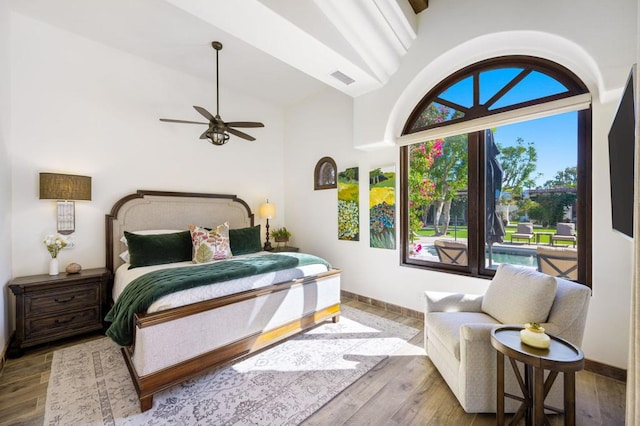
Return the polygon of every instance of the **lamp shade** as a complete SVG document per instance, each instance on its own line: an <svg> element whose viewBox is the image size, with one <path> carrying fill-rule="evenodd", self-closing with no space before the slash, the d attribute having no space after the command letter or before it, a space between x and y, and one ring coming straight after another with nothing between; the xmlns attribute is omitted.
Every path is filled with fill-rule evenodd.
<svg viewBox="0 0 640 426"><path fill-rule="evenodd" d="M50 173L40 173L40 199L71 200L91 200L91 177L85 176Z"/></svg>
<svg viewBox="0 0 640 426"><path fill-rule="evenodd" d="M267 202L261 205L259 211L259 213L262 218L271 219L275 216L275 205L267 201Z"/></svg>

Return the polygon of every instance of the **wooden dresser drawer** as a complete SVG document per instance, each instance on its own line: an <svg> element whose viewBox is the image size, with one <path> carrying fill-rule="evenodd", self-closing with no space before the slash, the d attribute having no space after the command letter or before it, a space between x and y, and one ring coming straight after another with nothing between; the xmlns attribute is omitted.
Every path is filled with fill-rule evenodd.
<svg viewBox="0 0 640 426"><path fill-rule="evenodd" d="M55 316L29 318L25 320L25 332L26 340L36 340L43 336L48 339L52 336L60 336L68 334L75 334L77 331L85 329L97 329L101 328L100 310L98 306L94 306L83 310L62 313Z"/></svg>
<svg viewBox="0 0 640 426"><path fill-rule="evenodd" d="M25 348L67 337L101 329L106 299L106 289L112 273L105 268L83 270L76 274L36 275L15 278L9 282L9 288L15 296L16 318L16 330L7 353L10 357L20 356Z"/></svg>
<svg viewBox="0 0 640 426"><path fill-rule="evenodd" d="M25 317L29 318L33 316L58 312L64 312L90 306L97 306L100 302L100 282L96 282L67 288L63 290L30 294L25 296L24 301Z"/></svg>

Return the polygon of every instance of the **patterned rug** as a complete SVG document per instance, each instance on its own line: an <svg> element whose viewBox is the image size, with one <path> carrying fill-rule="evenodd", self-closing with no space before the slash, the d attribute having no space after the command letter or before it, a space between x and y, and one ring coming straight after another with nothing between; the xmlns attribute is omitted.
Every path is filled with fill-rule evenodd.
<svg viewBox="0 0 640 426"><path fill-rule="evenodd" d="M152 409L141 414L137 396L118 346L106 337L54 352L45 408L45 425L275 425L295 425L301 422L387 357L395 353L416 351L406 341L417 334L419 330L343 305L340 321L336 324L326 323L291 338L267 350L244 358L229 366L208 373L155 395Z"/></svg>

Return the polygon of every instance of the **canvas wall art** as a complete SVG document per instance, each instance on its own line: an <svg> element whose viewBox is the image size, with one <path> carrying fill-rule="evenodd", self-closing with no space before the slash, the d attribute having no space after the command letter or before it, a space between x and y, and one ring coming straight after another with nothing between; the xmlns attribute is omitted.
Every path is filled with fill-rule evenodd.
<svg viewBox="0 0 640 426"><path fill-rule="evenodd" d="M359 241L359 167L348 168L338 174L338 238L342 240Z"/></svg>
<svg viewBox="0 0 640 426"><path fill-rule="evenodd" d="M396 179L395 166L389 166L387 167L377 168L369 172L369 190L370 232L370 247L389 249L395 249L396 245L395 206L396 208L395 185Z"/></svg>

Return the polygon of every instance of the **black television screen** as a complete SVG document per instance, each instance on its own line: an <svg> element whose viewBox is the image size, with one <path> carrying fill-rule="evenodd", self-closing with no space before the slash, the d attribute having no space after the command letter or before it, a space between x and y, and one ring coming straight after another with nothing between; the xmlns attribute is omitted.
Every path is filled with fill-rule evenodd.
<svg viewBox="0 0 640 426"><path fill-rule="evenodd" d="M634 86L634 70L633 68L625 88L616 114L608 136L609 142L609 154L612 218L613 229L617 230L633 238L634 194L635 127Z"/></svg>

